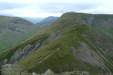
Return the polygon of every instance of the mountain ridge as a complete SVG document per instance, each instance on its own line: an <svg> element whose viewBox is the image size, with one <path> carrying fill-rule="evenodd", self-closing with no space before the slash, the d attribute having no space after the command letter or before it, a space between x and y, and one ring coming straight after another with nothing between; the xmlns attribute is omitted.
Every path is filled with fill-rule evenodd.
<svg viewBox="0 0 113 75"><path fill-rule="evenodd" d="M88 21L92 16L88 14L77 14L70 12L72 13L66 13L63 15L56 21L50 25L49 24L47 28L45 28L36 35L22 43L21 44L14 47L5 51L0 52L0 61L3 62L4 62L5 58L7 61L7 63L12 63L9 61L13 61L13 65L14 63L16 64L25 67L27 71L31 72L42 73L46 71L48 69L50 69L57 73L59 73L67 71L71 71L75 70L86 71L90 73L90 75L100 75L97 73L104 73L111 72L112 74L113 66L112 60L113 54L112 56L113 50L112 44L113 46L113 44L110 39L109 39L102 34L98 31L94 31L97 30L91 25L89 25L89 21ZM97 25L102 19L100 18L94 23L98 22ZM23 60L18 60L18 59L22 59ZM30 56L29 54L30 51Z"/></svg>

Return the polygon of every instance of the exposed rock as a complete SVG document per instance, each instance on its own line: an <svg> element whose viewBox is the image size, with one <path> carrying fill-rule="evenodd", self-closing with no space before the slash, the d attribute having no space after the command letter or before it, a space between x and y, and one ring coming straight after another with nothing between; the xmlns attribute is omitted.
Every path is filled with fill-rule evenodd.
<svg viewBox="0 0 113 75"><path fill-rule="evenodd" d="M54 75L54 72L52 70L48 69L44 74L45 75Z"/></svg>
<svg viewBox="0 0 113 75"><path fill-rule="evenodd" d="M80 42L80 45L78 49L74 49L76 48L72 47L72 52L74 55L75 56L85 62L95 67L100 67L104 69L105 68L104 61L98 54L85 43L84 42Z"/></svg>
<svg viewBox="0 0 113 75"><path fill-rule="evenodd" d="M36 51L37 49L41 47L41 44L39 39L38 43L37 41L33 49L32 48L32 52Z"/></svg>
<svg viewBox="0 0 113 75"><path fill-rule="evenodd" d="M40 41L37 42L33 45L29 44L22 49L21 48L17 50L11 58L9 62L9 63L13 64L17 63L25 58L30 55L38 49L39 49L41 45Z"/></svg>
<svg viewBox="0 0 113 75"><path fill-rule="evenodd" d="M52 34L48 39L49 41L58 39L58 37L59 39L62 34L61 32L57 32L56 34Z"/></svg>
<svg viewBox="0 0 113 75"><path fill-rule="evenodd" d="M32 75L40 75L38 74L37 74L34 72L33 71Z"/></svg>
<svg viewBox="0 0 113 75"><path fill-rule="evenodd" d="M5 65L3 65L1 71L2 71L2 75L31 75L31 73L28 73L25 69L25 68L18 66L20 65L7 64Z"/></svg>
<svg viewBox="0 0 113 75"><path fill-rule="evenodd" d="M8 63L8 59L4 59L4 60L2 64L7 64Z"/></svg>
<svg viewBox="0 0 113 75"><path fill-rule="evenodd" d="M10 63L16 63L21 60L21 58L26 56L32 48L32 44L31 46L30 44L26 46L22 49L17 50L11 58L10 61Z"/></svg>

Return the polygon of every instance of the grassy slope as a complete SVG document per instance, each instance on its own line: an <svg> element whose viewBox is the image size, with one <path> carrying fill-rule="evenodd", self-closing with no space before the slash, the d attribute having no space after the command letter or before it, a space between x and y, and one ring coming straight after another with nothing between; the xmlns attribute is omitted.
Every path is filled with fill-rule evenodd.
<svg viewBox="0 0 113 75"><path fill-rule="evenodd" d="M89 45L94 51L99 50L101 53L100 48L104 50L102 51L109 49L107 50L111 50L112 46L111 42L106 40L106 39L99 35L99 36L95 33L97 32L93 32L91 28L86 25L87 26L81 25L78 24L85 23L84 20L85 18L86 22L91 15L85 14L84 13L81 19L80 15L81 17L81 14L76 15L72 13L67 13L69 14L65 14L58 20L49 27L48 28L45 32L47 31L52 34L58 33L59 32L63 32L62 36L58 39L50 42L43 48L42 48L35 53L31 56L26 59L21 64L25 66L31 71L42 72L46 69L49 68L50 68L57 72L61 71L65 70L69 70L73 68L74 67L77 67L77 69L82 70L80 69L89 70L95 71L93 67L92 69L92 66L88 64L82 65L80 65L85 63L83 62L82 62L78 59L73 57L72 53L71 52L70 47L74 45L75 49L76 48L79 46L77 42L79 41L83 41ZM110 69L112 70L111 65L111 58L109 61L109 56L106 55L106 54L102 54L106 57L104 58L108 58L108 60L105 59L105 62ZM90 44L86 39L89 39L95 46L95 47ZM73 67L68 68L69 67L65 67L66 64L71 64L69 65ZM48 56L48 59L41 63L40 62L44 60L42 59L46 59L46 56ZM88 36L87 38L82 36L84 34ZM58 47L61 50L57 51ZM106 41L104 42L103 43L103 38ZM51 55L50 57L47 55ZM32 61L30 64L31 59ZM88 15L87 16L87 17L84 16ZM53 54L53 55L50 54L54 53ZM82 20L84 21L79 21ZM96 43L98 42L99 44ZM75 63L77 64L72 64ZM107 46L108 45L110 46ZM63 70L62 69L63 67ZM37 70L38 68L38 71Z"/></svg>
<svg viewBox="0 0 113 75"><path fill-rule="evenodd" d="M113 41L113 37L112 39L113 35L112 36L113 32L113 15L102 14L92 15L94 14L80 13L70 12L72 13L69 12L67 16L67 12L65 16L65 13L62 19L63 21L66 17L69 18L68 22L65 23L81 24L87 24L92 26L93 28L94 29L99 32L103 35L107 37L108 38Z"/></svg>
<svg viewBox="0 0 113 75"><path fill-rule="evenodd" d="M65 24L63 25L68 24L66 25L71 24L87 24L92 26L93 28L94 29L99 32L103 35L107 37L108 38L113 41L113 37L112 39L113 35L112 36L113 32L113 15L100 14L94 15L92 14L82 13L68 12L70 13L66 13L63 15L64 16L59 19L61 23ZM68 19L65 23L65 18L69 18Z"/></svg>
<svg viewBox="0 0 113 75"><path fill-rule="evenodd" d="M96 71L92 66L83 62L77 58L74 57L72 53L71 47L74 46L76 48L78 48L79 44L78 45L78 41L85 41L83 42L87 43L85 39L82 35L83 34L87 34L90 38L89 30L90 32L90 28L84 25L76 25L78 26L74 26L70 27L68 31L64 32L63 36L62 36L57 40L52 41L43 48L42 48L35 53L31 56L26 59L22 62L20 63L29 70L32 71L39 72L43 72L49 68L56 72L69 71L74 70L72 69L80 70L84 70L89 71L93 73ZM94 48L89 45L93 50ZM46 60L47 55L48 57ZM31 61L33 62L30 62Z"/></svg>
<svg viewBox="0 0 113 75"><path fill-rule="evenodd" d="M31 23L27 21L20 18L15 17L1 16L0 17L0 50L3 50L13 46L23 41L29 37L33 35L31 34L33 34L38 31L39 28Z"/></svg>
<svg viewBox="0 0 113 75"><path fill-rule="evenodd" d="M80 20L80 14L78 14L78 16L74 14L64 14L61 18L51 25L46 29L41 32L37 35L27 40L21 44L16 46L13 48L7 50L0 53L0 60L2 60L6 58L8 59L12 56L14 52L20 48L25 48L23 47L30 43L31 44L35 43L38 40L40 40L45 43L45 46L44 46L38 50L30 56L23 61L19 63L28 69L29 71L38 72L43 72L47 69L49 68L55 71L55 72L59 72L73 70L73 69L80 70L85 70L90 72L94 74L95 75L94 73L97 73L99 71L98 68L95 68L88 64L73 56L71 49L72 45L73 46L77 49L79 46L78 42L81 41L85 42L92 50L96 51L96 50L100 51L99 48L107 49L109 49L107 45L108 44L109 46L110 41L108 41L104 39L105 42L103 42L103 38L102 36L97 36L97 34L87 25L79 24ZM55 39L57 40L53 39L48 41L48 39L51 35L59 33L59 32L62 33L60 37L61 38ZM107 63L105 59L105 62L112 71L111 65L108 63L111 63L112 62L108 60ZM89 41L91 42L95 45L95 47L90 44ZM107 57L105 53L105 55L103 54L106 58ZM84 35L88 36L86 37L82 36ZM98 42L99 44L95 43ZM89 40L88 42L87 39ZM101 40L102 42L100 42ZM98 48L96 48L97 46ZM110 48L112 48L111 46ZM100 46L101 45L103 46Z"/></svg>
<svg viewBox="0 0 113 75"><path fill-rule="evenodd" d="M113 35L112 36L113 32L113 15L95 15L95 18L93 24L93 28L98 31L102 33L102 34L108 38L113 41L113 37L112 39Z"/></svg>
<svg viewBox="0 0 113 75"><path fill-rule="evenodd" d="M9 57L7 58L11 58L8 56L13 54L13 52L14 52L20 48L22 47L25 48L23 47L30 43L35 43L36 41L36 40L40 39L40 37L44 38L42 37L47 37L47 38L51 35L49 34L54 34L58 32L59 31L60 32L65 30L65 28L67 28L73 25L72 24L73 21L70 21L74 19L69 19L67 18L69 17L70 15L68 17L64 15L64 16L59 19L59 20L54 23L54 25L51 25L47 28L41 31L43 32L39 33L37 34L39 35L36 35L22 43L21 43L18 45L12 48L10 48L5 51L4 51L0 53L4 55L1 55L0 60L4 60L2 59ZM5 52L5 56L4 54ZM67 20L68 19L68 22ZM64 21L65 21L65 22L64 23ZM72 25L69 25L70 24ZM48 31L48 32L47 33L47 31ZM46 33L45 34L45 32L46 32ZM8 54L8 55L7 56L7 54Z"/></svg>
<svg viewBox="0 0 113 75"><path fill-rule="evenodd" d="M6 50L0 52L0 61L2 61L4 59L10 59L11 57L18 49L23 48L26 46L26 45L35 43L38 39L39 40L44 41L42 40L46 39L47 35L40 33L42 34L39 34L35 36L34 36L31 38L27 40L26 41L19 44L11 48L9 48ZM38 37L37 38L37 36L38 36Z"/></svg>

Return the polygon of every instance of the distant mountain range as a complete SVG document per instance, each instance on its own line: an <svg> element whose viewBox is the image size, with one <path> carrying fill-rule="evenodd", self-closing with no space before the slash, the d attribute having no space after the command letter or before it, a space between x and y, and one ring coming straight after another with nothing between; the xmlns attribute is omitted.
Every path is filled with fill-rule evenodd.
<svg viewBox="0 0 113 75"><path fill-rule="evenodd" d="M38 26L43 26L51 24L56 21L59 17L49 16L51 17L48 17L37 23Z"/></svg>
<svg viewBox="0 0 113 75"><path fill-rule="evenodd" d="M41 18L29 17L23 17L23 19L27 19L26 20L33 23L34 24L38 23L44 19L45 18Z"/></svg>

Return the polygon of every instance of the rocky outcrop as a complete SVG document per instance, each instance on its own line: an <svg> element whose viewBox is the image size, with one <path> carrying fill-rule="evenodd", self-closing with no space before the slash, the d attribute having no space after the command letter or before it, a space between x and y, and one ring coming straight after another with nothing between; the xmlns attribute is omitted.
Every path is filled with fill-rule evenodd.
<svg viewBox="0 0 113 75"><path fill-rule="evenodd" d="M28 73L25 69L25 68L18 66L20 65L7 64L5 65L3 65L1 70L2 74L3 75L38 75L33 73Z"/></svg>
<svg viewBox="0 0 113 75"><path fill-rule="evenodd" d="M9 63L14 64L15 64L22 60L33 53L34 52L39 48L40 48L41 44L39 41L34 44L36 45L27 44L29 45L26 45L22 50L21 48L16 51L9 61Z"/></svg>
<svg viewBox="0 0 113 75"><path fill-rule="evenodd" d="M55 40L59 39L62 35L62 32L58 31L60 32L55 33L57 34L52 34L48 39L48 41Z"/></svg>
<svg viewBox="0 0 113 75"><path fill-rule="evenodd" d="M43 75L54 75L54 72L52 70L48 69Z"/></svg>
<svg viewBox="0 0 113 75"><path fill-rule="evenodd" d="M85 71L79 71L65 72L59 73L57 74L52 71L53 70L48 69L45 73L40 74L34 73L36 72L30 73L29 73L23 68L18 65L6 64L7 65L3 65L1 71L2 71L2 75L90 75L89 72Z"/></svg>
<svg viewBox="0 0 113 75"><path fill-rule="evenodd" d="M74 56L83 61L95 67L99 67L105 69L106 69L106 66L104 64L104 60L92 49L85 43L83 42L79 42L80 45L76 50L73 46L72 48L72 52Z"/></svg>
<svg viewBox="0 0 113 75"><path fill-rule="evenodd" d="M19 66L10 64L5 64L7 65L3 65L1 71L2 71L2 75L17 75L21 73L19 72L25 72L24 68L23 68Z"/></svg>

